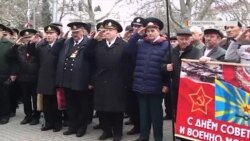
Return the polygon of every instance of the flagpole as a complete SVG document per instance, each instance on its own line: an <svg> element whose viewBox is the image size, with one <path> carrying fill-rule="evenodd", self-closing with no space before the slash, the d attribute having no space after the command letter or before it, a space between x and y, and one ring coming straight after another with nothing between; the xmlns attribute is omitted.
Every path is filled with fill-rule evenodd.
<svg viewBox="0 0 250 141"><path fill-rule="evenodd" d="M169 61L170 61L172 57L171 57L172 55L171 54L172 48L170 42L170 24L169 19L170 21L169 16L169 0L166 0L166 8L167 24L168 38L169 54L169 58L168 56ZM169 91L171 103L171 108L170 106L172 113L172 120L171 118L172 124L172 135L173 141L175 141L175 113L173 109L173 107L176 107L172 104L174 103L173 100L171 91L172 89L172 83L170 80L170 91ZM171 73L170 73L170 78L172 78L171 74L172 75Z"/></svg>

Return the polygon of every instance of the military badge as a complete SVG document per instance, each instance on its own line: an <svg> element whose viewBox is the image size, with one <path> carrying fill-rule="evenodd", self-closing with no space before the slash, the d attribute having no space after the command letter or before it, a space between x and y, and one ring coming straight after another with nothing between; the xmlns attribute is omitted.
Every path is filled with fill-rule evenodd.
<svg viewBox="0 0 250 141"><path fill-rule="evenodd" d="M76 51L70 55L70 58L76 58L78 51Z"/></svg>
<svg viewBox="0 0 250 141"><path fill-rule="evenodd" d="M112 23L110 22L109 21L108 26L112 26Z"/></svg>
<svg viewBox="0 0 250 141"><path fill-rule="evenodd" d="M153 22L150 22L146 25L150 26L154 25Z"/></svg>

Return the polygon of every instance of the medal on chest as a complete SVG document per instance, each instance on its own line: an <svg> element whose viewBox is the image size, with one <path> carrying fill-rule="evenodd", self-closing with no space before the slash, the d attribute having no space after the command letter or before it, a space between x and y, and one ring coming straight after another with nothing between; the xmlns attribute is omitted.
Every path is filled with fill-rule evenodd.
<svg viewBox="0 0 250 141"><path fill-rule="evenodd" d="M78 51L76 51L74 52L70 55L70 58L76 58Z"/></svg>
<svg viewBox="0 0 250 141"><path fill-rule="evenodd" d="M26 59L29 59L30 58L30 54L28 53L26 53Z"/></svg>

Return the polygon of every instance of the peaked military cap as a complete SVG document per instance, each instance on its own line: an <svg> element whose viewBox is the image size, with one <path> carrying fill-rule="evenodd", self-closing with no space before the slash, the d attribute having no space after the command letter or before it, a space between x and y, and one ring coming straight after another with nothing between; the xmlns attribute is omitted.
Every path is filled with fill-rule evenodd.
<svg viewBox="0 0 250 141"><path fill-rule="evenodd" d="M192 36L192 32L188 29L187 28L184 28L177 30L176 35L179 36Z"/></svg>
<svg viewBox="0 0 250 141"><path fill-rule="evenodd" d="M6 26L4 30L4 31L9 33L9 34L13 35L13 33L14 33L12 29Z"/></svg>
<svg viewBox="0 0 250 141"><path fill-rule="evenodd" d="M204 31L204 35L213 33L218 34L222 39L224 37L223 33L219 30L214 28L208 28L210 29L205 29Z"/></svg>
<svg viewBox="0 0 250 141"><path fill-rule="evenodd" d="M133 31L133 29L129 24L127 27L126 25L125 31Z"/></svg>
<svg viewBox="0 0 250 141"><path fill-rule="evenodd" d="M51 25L63 27L62 23L58 22L54 22L54 23L49 24Z"/></svg>
<svg viewBox="0 0 250 141"><path fill-rule="evenodd" d="M119 33L123 31L123 29L121 25L116 21L111 19L106 19L108 20L103 21L104 28L112 28L117 30L118 32Z"/></svg>
<svg viewBox="0 0 250 141"><path fill-rule="evenodd" d="M133 27L133 25L139 25L144 26L145 22L145 19L141 17L135 17L131 23L131 27Z"/></svg>
<svg viewBox="0 0 250 141"><path fill-rule="evenodd" d="M80 22L72 22L67 25L67 26L71 28L71 31L75 32L73 31L78 31L82 28L87 29L88 28L86 23Z"/></svg>
<svg viewBox="0 0 250 141"><path fill-rule="evenodd" d="M164 25L162 21L160 19L152 17L147 18L145 20L145 24L144 25L147 29L148 27L159 28L161 31L163 29Z"/></svg>
<svg viewBox="0 0 250 141"><path fill-rule="evenodd" d="M87 32L90 33L91 31L92 24L90 23L86 23L87 26L86 27Z"/></svg>
<svg viewBox="0 0 250 141"><path fill-rule="evenodd" d="M172 36L171 35L170 40L177 40L177 37L176 36Z"/></svg>
<svg viewBox="0 0 250 141"><path fill-rule="evenodd" d="M20 33L19 32L20 36L25 37L30 37L36 34L38 32L34 29L26 29L22 30Z"/></svg>
<svg viewBox="0 0 250 141"><path fill-rule="evenodd" d="M19 34L20 31L16 28L12 28L13 32L16 32L14 33Z"/></svg>
<svg viewBox="0 0 250 141"><path fill-rule="evenodd" d="M103 26L103 22L99 22L96 26L96 29L99 30L105 28Z"/></svg>
<svg viewBox="0 0 250 141"><path fill-rule="evenodd" d="M56 26L51 24L44 27L44 31L45 33L49 33L56 32L59 36L61 32L60 29Z"/></svg>

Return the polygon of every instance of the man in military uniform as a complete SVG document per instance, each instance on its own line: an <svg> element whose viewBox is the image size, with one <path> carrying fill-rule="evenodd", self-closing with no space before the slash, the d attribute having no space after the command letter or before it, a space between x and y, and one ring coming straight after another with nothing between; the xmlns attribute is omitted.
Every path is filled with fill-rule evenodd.
<svg viewBox="0 0 250 141"><path fill-rule="evenodd" d="M37 103L37 99L36 90L37 83L38 67L39 67L38 63L38 59L35 55L30 55L27 50L27 45L35 34L37 33L37 31L33 29L25 29L20 32L20 37L12 48L12 51L18 63L18 70L19 70L17 74L18 78L18 80L20 83L22 96L22 100L24 107L25 118L22 120L20 124L25 124L30 123L30 125L35 125L39 123L40 113L41 112L38 112L36 107Z"/></svg>
<svg viewBox="0 0 250 141"><path fill-rule="evenodd" d="M5 30L4 31L3 35L6 39L11 40L11 38L13 34L14 33L12 29L6 26Z"/></svg>
<svg viewBox="0 0 250 141"><path fill-rule="evenodd" d="M10 117L14 117L16 113L16 109L18 105L18 95L20 95L20 91L17 90L20 90L18 86L19 86L17 81L16 80L12 82L9 86L9 91L8 91L10 98ZM10 42L14 42L16 41L12 39L13 35L15 34L14 30L10 29L12 28L6 27L4 31L4 35L3 33L5 39L12 41ZM14 68L14 63L13 66Z"/></svg>
<svg viewBox="0 0 250 141"><path fill-rule="evenodd" d="M110 19L104 21L103 24L105 30L99 31L91 41L91 45L94 48L94 53L96 68L96 72L94 80L94 98L95 108L98 112L98 115L101 121L103 133L99 138L99 140L104 140L113 136L113 141L120 141L122 136L123 120L123 113L126 109L127 92L126 87L127 89L126 77L127 79L126 66L126 60L127 56L123 50L127 43L121 38L117 36L122 30L121 25L116 21ZM105 39L100 41L104 32L105 32ZM93 46L92 43L96 43Z"/></svg>
<svg viewBox="0 0 250 141"><path fill-rule="evenodd" d="M13 34L11 38L13 41L17 41L19 33L19 30L16 28L12 28Z"/></svg>
<svg viewBox="0 0 250 141"><path fill-rule="evenodd" d="M65 40L67 38L69 31L65 33L65 36L63 31L63 27L62 23L58 22L54 22L54 23L49 24L55 26L60 29L60 35L58 37L59 40ZM68 126L68 122L69 118L68 120L68 115L66 111L67 110L61 110L62 112L63 126Z"/></svg>
<svg viewBox="0 0 250 141"><path fill-rule="evenodd" d="M61 130L62 126L62 114L58 109L56 93L56 68L58 59L59 58L52 53L52 52L54 48L58 48L58 45L60 48L61 42L62 41L56 42L58 41L58 37L60 34L60 30L57 26L51 25L49 25L44 27L44 32L45 30L46 35L45 39L40 42L35 46L35 43L31 44L28 46L28 50L31 55L36 55L39 59L39 64L40 64L38 76L37 90L37 94L38 93L43 95L43 109L45 121L45 125L40 130L45 131L53 129L53 132L57 132Z"/></svg>
<svg viewBox="0 0 250 141"><path fill-rule="evenodd" d="M9 40L4 37L4 31L6 28L4 25L0 24L0 124L5 124L9 122L10 112L10 98L8 92L10 83L14 81L15 81L16 77L15 76L15 71L14 71L12 62L13 62L9 54L11 47L14 43L10 42Z"/></svg>
<svg viewBox="0 0 250 141"><path fill-rule="evenodd" d="M66 98L68 117L69 115L69 126L68 130L63 133L65 135L69 135L74 134L78 137L85 135L89 119L88 117L89 113L90 105L90 95L88 92L88 86L90 82L90 73L92 72L91 67L91 63L88 59L87 53L87 43L89 39L84 35L84 31L87 27L87 23L77 22L68 23L68 27L70 27L72 32L72 37L66 40L64 44L61 48L58 53L59 57L58 61L57 70L56 83L58 87L62 87L64 90Z"/></svg>
<svg viewBox="0 0 250 141"><path fill-rule="evenodd" d="M58 22L54 22L54 23L49 24L57 27L60 29L60 34L58 38L64 38L63 27L62 23Z"/></svg>
<svg viewBox="0 0 250 141"><path fill-rule="evenodd" d="M133 135L139 133L140 129L140 124L139 109L138 98L137 96L132 90L133 75L134 71L136 56L131 55L131 61L130 59L131 64L129 69L130 71L130 76L129 74L130 80L129 84L130 83L129 87L130 87L128 99L128 113L130 117L130 120L126 122L125 123L125 124L129 124L130 121L134 126L131 130L126 133L129 135ZM131 27L133 28L133 34L137 33L144 25L145 21L145 19L141 17L135 17L131 23Z"/></svg>

